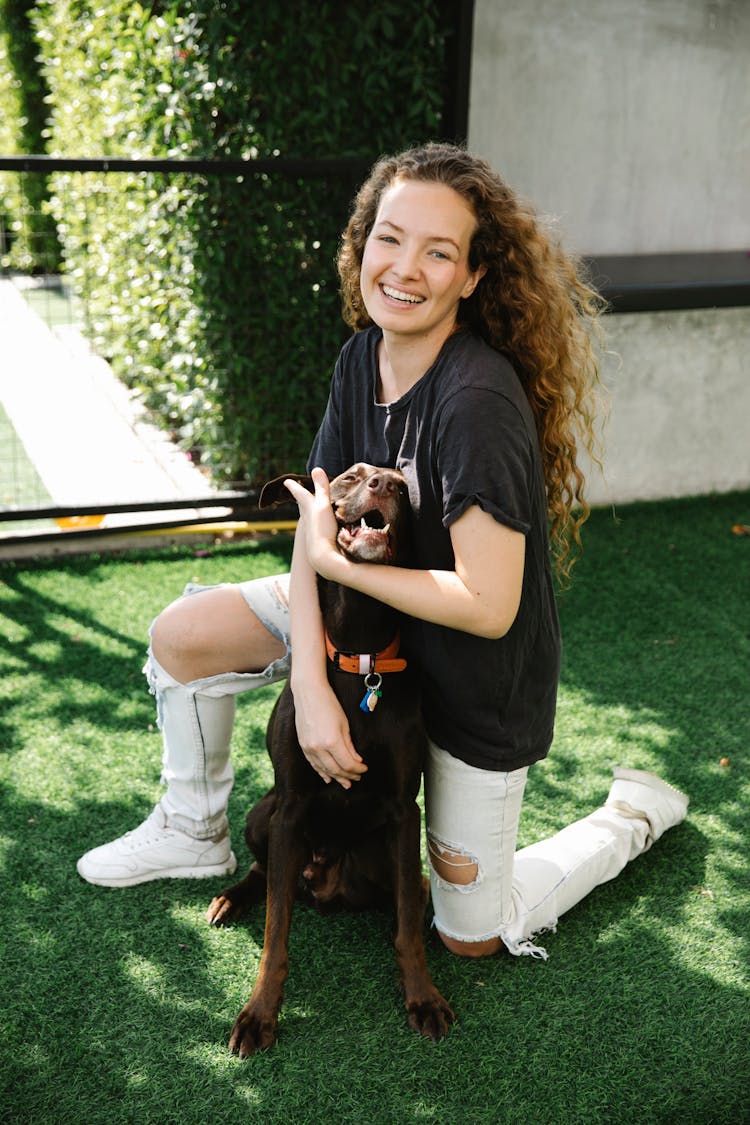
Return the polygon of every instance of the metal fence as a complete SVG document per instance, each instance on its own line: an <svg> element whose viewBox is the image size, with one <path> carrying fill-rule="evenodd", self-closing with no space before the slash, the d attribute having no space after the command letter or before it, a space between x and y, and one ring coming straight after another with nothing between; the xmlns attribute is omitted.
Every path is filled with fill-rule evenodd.
<svg viewBox="0 0 750 1125"><path fill-rule="evenodd" d="M95 539L120 531L158 525L166 528L235 520L262 522L270 517L257 509L257 492L240 481L218 488L187 455L154 429L91 345L97 327L87 322L87 306L75 299L73 286L61 268L59 248L49 216L31 213L23 201L40 194L22 191L24 177L47 178L53 171L104 175L235 177L270 174L303 179L342 179L354 187L369 166L363 159L315 160L215 161L126 160L122 159L69 160L43 157L0 157L0 173L13 178L15 207L8 214L0 206L0 261L11 262L0 270L0 547L21 537L28 543L50 541L65 533L67 539ZM592 277L615 313L750 304L750 257L741 253L650 255L599 259L591 264ZM12 254L14 243L28 247L28 266ZM107 208L106 190L91 205ZM280 516L291 519L294 510L288 507Z"/></svg>
<svg viewBox="0 0 750 1125"><path fill-rule="evenodd" d="M0 360L0 545L22 537L27 544L55 539L64 528L67 540L95 538L156 523L169 528L231 520L263 522L270 517L257 509L257 492L241 480L219 486L196 463L194 455L181 450L153 426L92 345L98 327L89 321L87 303L76 299L75 292L85 291L90 279L77 275L74 286L61 268L59 248L47 216L30 211L28 199L40 193L23 191L25 177L47 178L52 172L96 174L99 182L123 174L142 176L163 186L172 177L230 177L236 183L246 178L249 191L258 176L271 175L292 179L342 181L353 189L369 165L364 159L298 160L216 161L123 160L69 160L41 157L1 157L0 172L13 177L13 209L8 213L0 206L0 336L4 340ZM87 207L108 208L106 189L87 202ZM158 274L159 261L145 266ZM290 518L294 510L288 507L280 516ZM101 288L102 277L91 279Z"/></svg>

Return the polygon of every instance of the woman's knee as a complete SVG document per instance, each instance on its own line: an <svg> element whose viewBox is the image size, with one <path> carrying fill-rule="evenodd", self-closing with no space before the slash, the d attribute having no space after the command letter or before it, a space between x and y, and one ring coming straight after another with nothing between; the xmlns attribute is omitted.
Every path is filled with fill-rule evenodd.
<svg viewBox="0 0 750 1125"><path fill-rule="evenodd" d="M283 642L273 635L254 614L237 587L229 585L210 589L183 597L172 603L158 616L152 627L151 644L154 657L174 678L183 683L229 672L258 672L285 654L286 648Z"/></svg>
<svg viewBox="0 0 750 1125"><path fill-rule="evenodd" d="M428 834L428 850L431 867L440 880L451 887L462 888L479 888L479 865L476 857L465 851L453 849L439 842L432 836ZM503 943L499 937L475 941L464 941L446 935L438 928L438 933L444 945L451 953L464 958L476 958L493 955L503 948Z"/></svg>
<svg viewBox="0 0 750 1125"><path fill-rule="evenodd" d="M479 873L478 863L475 857L466 852L454 850L442 844L428 832L428 851L430 863L437 875L447 883L462 886L469 886L477 881Z"/></svg>
<svg viewBox="0 0 750 1125"><path fill-rule="evenodd" d="M494 955L504 948L502 941L499 937L495 937L480 941L462 941L448 936L437 930L444 947L455 955L466 958L477 958Z"/></svg>
<svg viewBox="0 0 750 1125"><path fill-rule="evenodd" d="M190 659L200 654L205 646L204 630L199 625L200 617L191 598L183 597L170 604L160 613L152 624L150 636L152 650L157 660L166 667L173 660L180 657Z"/></svg>

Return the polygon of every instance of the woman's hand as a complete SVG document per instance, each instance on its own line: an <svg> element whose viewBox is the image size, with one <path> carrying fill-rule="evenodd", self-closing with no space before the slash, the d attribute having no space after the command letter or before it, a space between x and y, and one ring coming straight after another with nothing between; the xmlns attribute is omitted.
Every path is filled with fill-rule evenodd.
<svg viewBox="0 0 750 1125"><path fill-rule="evenodd" d="M347 790L367 769L353 745L346 716L327 679L323 625L317 593L317 579L314 566L308 556L310 550L314 555L331 553L340 558L335 542L338 526L332 511L327 476L320 470L315 470L316 489L315 496L293 482L288 482L289 490L299 504L301 517L296 536L291 571L290 600L293 658L290 679L290 685L294 696L296 729L301 747L307 761L326 783L334 780Z"/></svg>
<svg viewBox="0 0 750 1125"><path fill-rule="evenodd" d="M334 574L333 568L341 558L336 542L338 531L338 525L331 506L329 481L324 471L320 467L312 470L312 478L315 488L314 495L294 480L285 480L285 485L298 504L307 557L316 572L326 578L332 578Z"/></svg>
<svg viewBox="0 0 750 1125"><path fill-rule="evenodd" d="M311 766L326 783L335 780L345 789L351 788L352 782L360 779L367 767L355 749L352 741L346 716L330 686L326 684L313 691L298 686L293 688L297 735L305 757Z"/></svg>

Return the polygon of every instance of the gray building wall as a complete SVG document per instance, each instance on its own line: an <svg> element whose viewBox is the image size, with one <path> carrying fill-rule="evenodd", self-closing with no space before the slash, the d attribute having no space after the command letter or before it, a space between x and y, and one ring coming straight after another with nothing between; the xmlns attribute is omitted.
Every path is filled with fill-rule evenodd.
<svg viewBox="0 0 750 1125"><path fill-rule="evenodd" d="M469 145L491 162L517 191L557 218L567 247L579 253L595 255L750 249L750 1L735 0L476 0L469 119ZM602 374L610 393L610 418L605 434L604 478L593 472L590 493L596 503L750 488L750 370L750 308L612 315L605 322L611 351Z"/></svg>

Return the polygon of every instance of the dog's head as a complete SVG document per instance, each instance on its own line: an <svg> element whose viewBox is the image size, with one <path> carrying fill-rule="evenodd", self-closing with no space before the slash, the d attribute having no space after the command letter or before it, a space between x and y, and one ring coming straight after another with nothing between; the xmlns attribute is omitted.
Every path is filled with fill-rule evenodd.
<svg viewBox="0 0 750 1125"><path fill-rule="evenodd" d="M331 484L331 498L333 510L340 528L337 541L342 552L355 561L363 561L396 564L403 560L406 545L409 504L405 477L396 470L375 467L364 463L358 463L333 480Z"/></svg>
<svg viewBox="0 0 750 1125"><path fill-rule="evenodd" d="M331 504L339 526L337 541L340 551L354 561L403 565L408 549L409 500L405 478L399 471L358 462L332 480L330 486ZM285 479L294 479L309 489L313 488L310 477L288 474L265 485L261 493L260 507L264 508L289 500L290 495L283 485Z"/></svg>

